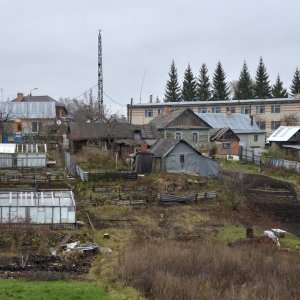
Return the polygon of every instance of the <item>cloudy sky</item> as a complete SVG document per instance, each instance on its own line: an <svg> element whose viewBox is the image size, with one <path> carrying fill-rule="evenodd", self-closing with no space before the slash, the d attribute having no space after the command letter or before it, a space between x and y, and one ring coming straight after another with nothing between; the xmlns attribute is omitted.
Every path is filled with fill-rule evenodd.
<svg viewBox="0 0 300 300"><path fill-rule="evenodd" d="M4 100L13 99L18 91L27 95L32 88L39 87L33 94L49 95L57 99L61 97L76 97L97 83L97 45L98 29L102 28L104 87L104 92L119 104L113 102L105 96L104 101L114 111L118 110L125 113L125 106L133 96L135 104L140 101L140 93L143 76L146 72L142 93L142 102L148 102L150 93L162 100L171 62L174 58L178 70L179 80L182 81L184 71L189 62L196 77L202 62L207 64L211 76L213 74L216 64L220 60L227 75L227 81L237 80L244 60L247 61L252 77L254 77L259 58L263 57L272 84L279 73L286 87L290 86L296 67L300 66L300 55L299 20L300 4L299 0L154 0L150 1L136 0L17 0L0 0L0 85ZM95 87L94 95L98 94Z"/></svg>

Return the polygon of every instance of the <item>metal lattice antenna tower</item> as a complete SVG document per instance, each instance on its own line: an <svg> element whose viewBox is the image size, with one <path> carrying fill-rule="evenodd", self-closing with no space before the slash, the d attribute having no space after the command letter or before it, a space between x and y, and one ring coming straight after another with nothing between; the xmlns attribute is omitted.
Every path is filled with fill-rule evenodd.
<svg viewBox="0 0 300 300"><path fill-rule="evenodd" d="M99 30L98 39L98 98L97 96L99 115L99 122L102 122L104 119L103 97L103 75L102 56L102 45L101 34L101 30Z"/></svg>

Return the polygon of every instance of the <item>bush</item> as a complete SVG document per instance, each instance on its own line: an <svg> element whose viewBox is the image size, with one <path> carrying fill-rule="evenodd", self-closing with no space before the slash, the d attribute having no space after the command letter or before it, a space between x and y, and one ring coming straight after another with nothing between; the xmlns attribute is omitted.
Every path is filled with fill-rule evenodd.
<svg viewBox="0 0 300 300"><path fill-rule="evenodd" d="M112 156L112 153L111 153L107 151L103 151L100 149L96 147L84 147L76 156L76 163L82 167L85 171L98 169L109 170L115 170L116 168L116 164L115 160ZM118 161L118 169L121 169L125 167L123 162L119 160Z"/></svg>
<svg viewBox="0 0 300 300"><path fill-rule="evenodd" d="M151 299L171 299L175 300L184 299L275 299L297 299L300 289L298 283L300 278L299 269L296 257L288 257L274 249L247 245L242 245L237 248L230 247L223 244L217 244L213 245L200 243L194 244L182 244L174 242L167 242L163 244L149 244L127 249L119 257L119 276L126 283L138 289Z"/></svg>

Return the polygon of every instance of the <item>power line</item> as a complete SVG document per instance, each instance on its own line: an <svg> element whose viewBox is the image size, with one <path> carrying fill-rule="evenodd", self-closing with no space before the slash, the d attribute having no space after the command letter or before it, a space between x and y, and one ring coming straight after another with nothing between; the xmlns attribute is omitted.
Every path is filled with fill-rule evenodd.
<svg viewBox="0 0 300 300"><path fill-rule="evenodd" d="M126 107L126 105L122 104L119 102L115 100L107 94L104 92L102 93L110 100L116 104L121 106ZM92 89L93 89L99 85L97 84L93 86L82 93L78 96L71 99L77 99L87 93Z"/></svg>
<svg viewBox="0 0 300 300"><path fill-rule="evenodd" d="M91 87L78 96L71 99L77 99L87 93L92 89L93 89L99 85L97 84L95 84L95 85Z"/></svg>
<svg viewBox="0 0 300 300"><path fill-rule="evenodd" d="M125 107L128 107L125 105L120 103L113 99L104 92L103 92L106 97L113 102L118 105Z"/></svg>

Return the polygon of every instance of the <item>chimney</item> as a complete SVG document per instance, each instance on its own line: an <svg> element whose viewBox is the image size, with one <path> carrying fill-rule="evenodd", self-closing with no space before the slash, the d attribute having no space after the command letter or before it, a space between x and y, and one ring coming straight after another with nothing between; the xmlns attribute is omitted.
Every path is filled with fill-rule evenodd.
<svg viewBox="0 0 300 300"><path fill-rule="evenodd" d="M152 103L153 101L153 95L151 94L150 96L149 103Z"/></svg>
<svg viewBox="0 0 300 300"><path fill-rule="evenodd" d="M24 98L24 97L23 93L19 93L21 92L17 93L17 100L18 102L22 102Z"/></svg>
<svg viewBox="0 0 300 300"><path fill-rule="evenodd" d="M253 125L253 115L250 115L251 125L252 127Z"/></svg>

